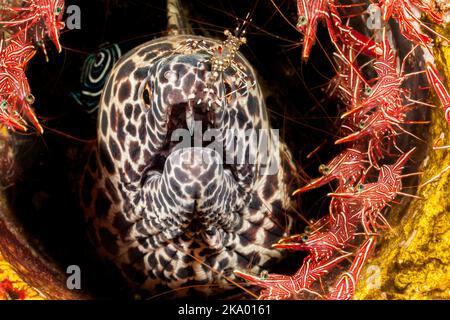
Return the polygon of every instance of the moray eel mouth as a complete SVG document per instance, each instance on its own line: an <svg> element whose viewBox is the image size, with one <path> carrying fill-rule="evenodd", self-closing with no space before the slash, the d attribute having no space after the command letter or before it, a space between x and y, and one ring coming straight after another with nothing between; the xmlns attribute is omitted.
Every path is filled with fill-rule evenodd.
<svg viewBox="0 0 450 320"><path fill-rule="evenodd" d="M216 106L217 102L206 98L206 94L202 94L199 98L196 93L190 93L191 97L189 100L182 99L167 106L167 129L166 134L167 138L158 150L151 162L150 170L155 170L162 173L167 159L175 150L182 148L196 147L207 148L215 140L207 141L203 138L217 128L221 126L216 126L214 121L216 114L212 106L214 102L216 108L220 108L223 106Z"/></svg>
<svg viewBox="0 0 450 320"><path fill-rule="evenodd" d="M283 164L293 164L283 143L279 142L277 132L270 129L264 98L252 68L242 55L237 54L232 65L220 73L211 72L211 58L214 51L222 42L206 38L191 36L173 36L148 42L132 50L117 63L108 79L100 104L97 149L87 168L82 189L83 204L94 238L103 254L115 263L125 276L138 287L151 290L158 285L174 288L186 285L212 284L219 288L228 282L236 268L258 272L278 261L283 254L270 245L292 229L292 218L286 211L291 206L287 181L291 181L295 170L291 166L286 172ZM85 193L93 189L93 196Z"/></svg>
<svg viewBox="0 0 450 320"><path fill-rule="evenodd" d="M143 189L149 189L147 196L147 203L152 212L159 213L155 218L161 226L166 242L189 232L194 232L210 246L219 249L222 245L223 236L221 231L232 232L242 227L242 217L236 213L242 211L243 203L237 199L244 197L244 189L239 186L245 176L238 171L243 169L236 166L233 159L225 166L225 159L227 151L235 154L236 150L227 150L226 141L237 137L244 132L229 132L223 118L231 107L227 102L232 100L231 86L235 84L225 75L224 79L214 80L206 55L186 55L180 54L163 58L156 63L153 73L159 75L153 83L151 109L156 111L151 115L157 122L160 112L165 122L162 130L155 139L150 138L150 143L158 147L150 158L149 165L144 176ZM246 184L250 185L254 182L249 180ZM252 164L243 162L246 167ZM164 139L159 138L164 135Z"/></svg>

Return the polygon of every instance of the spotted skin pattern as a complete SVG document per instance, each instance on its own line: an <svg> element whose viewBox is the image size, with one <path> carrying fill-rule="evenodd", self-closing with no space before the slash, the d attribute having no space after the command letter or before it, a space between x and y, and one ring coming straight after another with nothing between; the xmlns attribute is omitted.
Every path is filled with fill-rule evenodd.
<svg viewBox="0 0 450 320"><path fill-rule="evenodd" d="M282 257L282 253L270 245L292 230L293 220L289 210L293 204L290 197L295 171L290 154L283 143L277 144L271 133L264 99L255 74L248 61L239 53L235 56L234 67L225 70L220 81L211 81L210 61L212 49L220 45L220 41L196 36L179 35L156 39L141 45L122 57L111 72L100 101L97 144L89 159L81 183L80 196L92 237L102 255L115 264L132 287L149 292L192 286L208 295L232 286L224 277L236 280L232 270L237 269L259 272L270 267ZM226 156L237 160L241 155L252 156L255 161L235 161L231 164L221 165L222 156L219 151L199 145L188 148L177 148L170 138L176 129L186 129L186 119L190 116L201 123L203 128L215 128L219 134L215 141L223 142ZM267 133L269 144L267 152L262 152L249 136L229 134L238 129L256 129ZM227 97L218 96L223 85L226 89Z"/></svg>

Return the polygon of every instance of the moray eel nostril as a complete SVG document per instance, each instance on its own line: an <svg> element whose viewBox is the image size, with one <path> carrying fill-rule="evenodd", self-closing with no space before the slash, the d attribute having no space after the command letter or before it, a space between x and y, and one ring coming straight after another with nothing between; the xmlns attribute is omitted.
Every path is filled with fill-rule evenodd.
<svg viewBox="0 0 450 320"><path fill-rule="evenodd" d="M156 39L134 49L119 60L109 76L100 103L97 147L92 151L95 162L86 168L80 188L91 191L91 197L84 197L83 204L87 219L93 230L92 238L102 256L114 263L133 288L151 293L164 288L177 288L188 286L208 294L218 293L231 287L222 276L227 270L242 269L257 272L268 269L282 257L283 253L270 245L281 236L292 231L293 219L289 209L293 207L290 196L296 174L290 154L285 145L277 139L277 131L271 131L264 99L255 74L249 62L238 52L234 58L233 66L212 78L208 60L222 42L204 37L179 35Z"/></svg>

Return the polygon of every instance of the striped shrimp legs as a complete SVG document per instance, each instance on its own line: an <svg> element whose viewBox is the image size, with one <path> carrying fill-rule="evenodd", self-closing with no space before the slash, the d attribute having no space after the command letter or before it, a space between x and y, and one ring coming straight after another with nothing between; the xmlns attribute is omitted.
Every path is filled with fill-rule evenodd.
<svg viewBox="0 0 450 320"><path fill-rule="evenodd" d="M356 288L362 269L370 254L375 244L375 237L369 237L358 250L352 263L348 271L343 273L326 299L333 300L350 300L354 296Z"/></svg>
<svg viewBox="0 0 450 320"><path fill-rule="evenodd" d="M442 16L438 13L432 4L432 1L416 0L378 0L382 14L382 18L386 22L392 17L397 21L401 32L405 38L431 51L431 44L432 40L429 36L422 33L420 27L425 29L440 38L449 41L446 37L438 33L421 21L420 18L415 15L414 10L417 9L430 17L436 24L442 24L443 22Z"/></svg>

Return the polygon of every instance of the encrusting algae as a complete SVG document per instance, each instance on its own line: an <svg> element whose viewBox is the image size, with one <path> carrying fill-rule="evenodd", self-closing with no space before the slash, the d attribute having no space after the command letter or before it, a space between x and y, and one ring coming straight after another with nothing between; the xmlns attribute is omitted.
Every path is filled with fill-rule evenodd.
<svg viewBox="0 0 450 320"><path fill-rule="evenodd" d="M0 300L44 300L43 296L39 294L36 290L23 281L21 278L8 262L6 262L0 253Z"/></svg>

